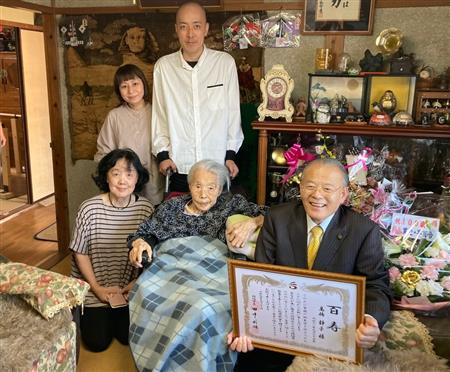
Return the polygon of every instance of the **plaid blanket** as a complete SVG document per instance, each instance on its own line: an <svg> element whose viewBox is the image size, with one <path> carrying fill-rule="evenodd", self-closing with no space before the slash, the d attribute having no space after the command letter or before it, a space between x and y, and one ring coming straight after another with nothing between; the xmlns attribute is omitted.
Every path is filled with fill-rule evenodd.
<svg viewBox="0 0 450 372"><path fill-rule="evenodd" d="M227 246L219 240L206 237L188 237L167 240L156 247L154 259L150 267L141 274L130 296L130 345L137 368L141 371L232 371L237 354L228 350L226 343L226 335L232 329L226 260Z"/></svg>

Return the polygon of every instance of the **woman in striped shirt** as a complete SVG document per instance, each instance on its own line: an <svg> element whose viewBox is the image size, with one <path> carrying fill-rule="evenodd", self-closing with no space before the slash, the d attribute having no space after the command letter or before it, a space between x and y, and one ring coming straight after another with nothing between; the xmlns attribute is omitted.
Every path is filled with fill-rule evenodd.
<svg viewBox="0 0 450 372"><path fill-rule="evenodd" d="M121 344L128 344L129 315L127 297L137 273L128 260L127 236L136 231L137 227L153 213L154 208L148 199L137 194L142 190L149 177L148 171L143 167L136 153L129 149L116 149L107 154L99 163L97 173L93 178L102 193L83 202L78 211L74 233L69 247L73 251L72 276L89 282L90 290L85 300L84 311L79 322L81 330L81 337L87 349L97 352L105 350L115 336ZM123 300L118 302L119 297Z"/></svg>

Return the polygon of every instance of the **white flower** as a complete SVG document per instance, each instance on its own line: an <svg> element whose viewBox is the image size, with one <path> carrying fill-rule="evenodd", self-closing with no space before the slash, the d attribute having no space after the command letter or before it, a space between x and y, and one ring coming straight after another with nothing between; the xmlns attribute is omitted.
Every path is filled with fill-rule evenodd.
<svg viewBox="0 0 450 372"><path fill-rule="evenodd" d="M424 252L425 256L430 257L431 257L435 258L439 256L440 249L438 245L433 244L432 246L428 247L426 251Z"/></svg>
<svg viewBox="0 0 450 372"><path fill-rule="evenodd" d="M423 296L429 296L431 295L442 296L443 291L443 287L438 283L433 281L425 280L420 280L417 284L415 289Z"/></svg>
<svg viewBox="0 0 450 372"><path fill-rule="evenodd" d="M450 246L450 233L447 234L443 235L442 236L443 240L446 242L448 246ZM447 251L448 249L450 252L450 247L447 247Z"/></svg>
<svg viewBox="0 0 450 372"><path fill-rule="evenodd" d="M442 278L440 282L444 289L448 291L450 291L450 276L446 276L442 277Z"/></svg>

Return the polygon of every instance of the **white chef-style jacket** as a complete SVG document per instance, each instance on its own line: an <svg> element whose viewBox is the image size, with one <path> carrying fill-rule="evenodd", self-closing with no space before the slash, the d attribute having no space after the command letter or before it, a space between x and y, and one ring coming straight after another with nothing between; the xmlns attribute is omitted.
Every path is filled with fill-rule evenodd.
<svg viewBox="0 0 450 372"><path fill-rule="evenodd" d="M161 57L154 66L153 85L152 120L152 133L153 143L152 150L155 155L163 151L168 151L170 157L176 165L179 173L187 174L191 166L196 162L203 159L212 159L223 164L227 150L238 151L243 141L243 136L240 117L240 104L238 80L235 60L227 53L209 49L205 47L195 67L191 67L183 58L181 50L172 54Z"/></svg>

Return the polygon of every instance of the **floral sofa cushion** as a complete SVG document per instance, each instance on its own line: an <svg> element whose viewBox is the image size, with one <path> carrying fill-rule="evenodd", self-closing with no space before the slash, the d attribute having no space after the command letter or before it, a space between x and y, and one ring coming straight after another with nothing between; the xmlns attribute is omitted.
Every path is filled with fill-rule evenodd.
<svg viewBox="0 0 450 372"><path fill-rule="evenodd" d="M46 319L50 319L63 308L70 308L83 303L86 294L89 289L89 285L84 281L66 276L57 273L20 263L0 263L0 293L5 294L18 295L31 305L35 309Z"/></svg>

